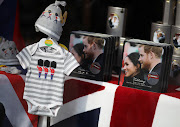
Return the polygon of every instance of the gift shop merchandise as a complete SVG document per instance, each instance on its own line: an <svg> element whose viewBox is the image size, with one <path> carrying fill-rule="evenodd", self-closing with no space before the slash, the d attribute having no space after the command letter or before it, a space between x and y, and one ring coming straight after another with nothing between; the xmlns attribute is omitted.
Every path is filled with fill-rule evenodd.
<svg viewBox="0 0 180 127"><path fill-rule="evenodd" d="M79 66L79 64L71 53L60 46L57 41L60 39L61 33L63 31L62 27L65 23L67 15L67 12L62 13L60 6L65 6L67 2L63 1L57 1L47 7L36 21L35 26L36 30L41 32L48 36L47 38L43 38L37 42L26 47L20 52L17 56L22 67L27 70L25 85L23 97L27 102L28 106L28 112L31 114L54 117L57 115L58 111L63 104L63 100L64 82L65 75L69 75L75 68Z"/></svg>

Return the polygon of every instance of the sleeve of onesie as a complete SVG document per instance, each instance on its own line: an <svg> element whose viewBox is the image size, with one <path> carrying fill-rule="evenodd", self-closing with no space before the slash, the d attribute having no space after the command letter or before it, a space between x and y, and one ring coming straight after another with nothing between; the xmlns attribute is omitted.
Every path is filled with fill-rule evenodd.
<svg viewBox="0 0 180 127"><path fill-rule="evenodd" d="M28 47L23 48L21 52L19 52L16 56L18 59L23 69L25 69L30 65L31 57L29 49L29 45Z"/></svg>
<svg viewBox="0 0 180 127"><path fill-rule="evenodd" d="M73 70L79 66L79 64L73 55L69 52L68 52L65 59L64 66L64 72L66 75L70 75L70 74Z"/></svg>

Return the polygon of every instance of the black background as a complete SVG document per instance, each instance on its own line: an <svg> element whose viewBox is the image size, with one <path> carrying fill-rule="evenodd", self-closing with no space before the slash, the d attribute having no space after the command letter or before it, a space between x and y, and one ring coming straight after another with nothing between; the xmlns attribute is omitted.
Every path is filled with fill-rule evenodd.
<svg viewBox="0 0 180 127"><path fill-rule="evenodd" d="M59 42L64 44L68 47L70 32L74 30L82 30L101 33L106 33L106 24L107 18L108 6L127 8L127 17L126 22L125 37L148 40L150 39L151 23L153 22L162 21L163 17L164 5L165 0L108 0L66 0L67 6L63 10L67 10L68 14L67 20L65 25L63 28L63 32ZM45 36L41 33L36 33L34 26L35 22L37 19L48 5L55 2L55 0L20 0L20 26L21 34L23 35L25 42L29 43L33 43Z"/></svg>

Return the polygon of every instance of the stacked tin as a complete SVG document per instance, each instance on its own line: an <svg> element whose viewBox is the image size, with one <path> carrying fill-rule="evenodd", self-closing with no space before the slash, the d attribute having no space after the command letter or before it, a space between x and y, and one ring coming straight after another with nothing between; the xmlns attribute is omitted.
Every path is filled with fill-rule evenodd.
<svg viewBox="0 0 180 127"><path fill-rule="evenodd" d="M171 68L170 76L175 80L178 85L180 85L180 48L180 0L165 0L165 5L163 19L163 23L152 23L151 32L151 40L155 42L164 43L169 43L174 47Z"/></svg>

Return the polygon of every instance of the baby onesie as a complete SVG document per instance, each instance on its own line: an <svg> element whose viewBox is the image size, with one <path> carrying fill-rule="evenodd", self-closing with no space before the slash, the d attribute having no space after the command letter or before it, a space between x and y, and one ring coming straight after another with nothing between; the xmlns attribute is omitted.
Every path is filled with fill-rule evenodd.
<svg viewBox="0 0 180 127"><path fill-rule="evenodd" d="M34 44L28 46L23 49L17 56L21 65L23 68L28 70L26 76L24 92L23 97L27 102L28 106L28 112L31 114L47 116L51 116L55 117L56 116L58 111L63 103L63 99L64 83L65 75L69 75L75 68L79 66L79 64L71 53L61 47L59 47L56 51L51 53L47 52L46 52L40 48L38 43L34 43Z"/></svg>

